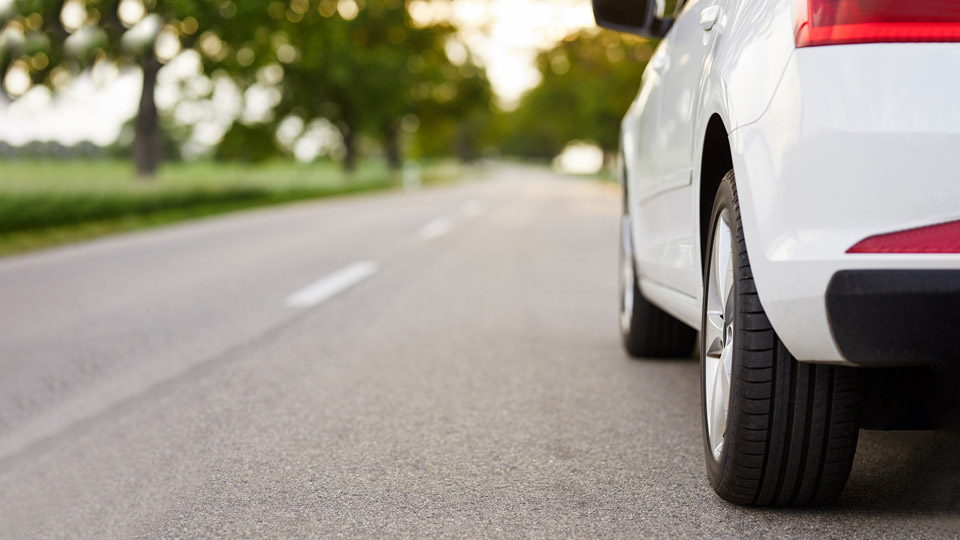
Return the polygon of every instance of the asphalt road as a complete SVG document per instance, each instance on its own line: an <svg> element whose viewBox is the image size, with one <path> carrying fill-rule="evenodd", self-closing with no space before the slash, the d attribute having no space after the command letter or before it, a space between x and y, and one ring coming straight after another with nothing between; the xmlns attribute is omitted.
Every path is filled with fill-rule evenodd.
<svg viewBox="0 0 960 540"><path fill-rule="evenodd" d="M716 498L707 483L702 463L696 361L630 361L620 350L616 316L618 195L609 185L559 178L532 169L500 166L463 185L419 192L363 196L247 212L3 260L0 269L0 538L344 537L349 538L960 538L960 438L947 432L863 433L851 481L838 505L810 510L759 510L734 507Z"/></svg>

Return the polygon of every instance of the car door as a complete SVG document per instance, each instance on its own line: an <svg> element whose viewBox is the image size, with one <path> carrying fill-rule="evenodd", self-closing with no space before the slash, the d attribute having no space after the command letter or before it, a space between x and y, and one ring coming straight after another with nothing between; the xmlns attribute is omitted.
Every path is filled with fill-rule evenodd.
<svg viewBox="0 0 960 540"><path fill-rule="evenodd" d="M654 53L644 71L640 90L622 122L621 150L624 161L624 171L626 183L626 202L632 221L632 235L637 268L643 277L656 280L660 279L657 273L659 257L652 248L664 240L656 235L664 233L655 214L645 211L646 204L657 194L660 173L658 156L662 142L659 135L662 83L661 73L666 62L665 49L661 44Z"/></svg>
<svg viewBox="0 0 960 540"><path fill-rule="evenodd" d="M696 158L694 130L698 123L701 83L705 67L719 31L720 19L729 0L688 0L682 7L669 33L665 52L667 69L662 73L659 132L657 193L661 199L659 205L669 207L669 211L661 212L660 236L664 241L658 246L659 272L663 284L695 297L701 285L701 275L695 251L695 206L690 203L692 195L692 176Z"/></svg>

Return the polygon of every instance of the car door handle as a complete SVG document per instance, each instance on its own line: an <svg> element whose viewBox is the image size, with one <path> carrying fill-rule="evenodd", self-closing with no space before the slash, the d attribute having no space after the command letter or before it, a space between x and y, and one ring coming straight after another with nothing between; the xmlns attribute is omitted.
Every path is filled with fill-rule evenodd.
<svg viewBox="0 0 960 540"><path fill-rule="evenodd" d="M701 11L699 21L700 27L705 31L711 31L720 18L721 10L720 6L714 5L705 8Z"/></svg>
<svg viewBox="0 0 960 540"><path fill-rule="evenodd" d="M661 54L652 58L650 65L653 70L658 73L662 73L667 69L668 63L666 55Z"/></svg>

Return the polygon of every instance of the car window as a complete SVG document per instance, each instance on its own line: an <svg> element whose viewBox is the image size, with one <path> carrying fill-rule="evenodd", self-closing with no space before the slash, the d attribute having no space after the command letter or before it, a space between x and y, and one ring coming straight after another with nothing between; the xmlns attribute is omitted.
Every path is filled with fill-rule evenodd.
<svg viewBox="0 0 960 540"><path fill-rule="evenodd" d="M683 0L657 0L657 12L660 18L671 18L677 15L682 7Z"/></svg>

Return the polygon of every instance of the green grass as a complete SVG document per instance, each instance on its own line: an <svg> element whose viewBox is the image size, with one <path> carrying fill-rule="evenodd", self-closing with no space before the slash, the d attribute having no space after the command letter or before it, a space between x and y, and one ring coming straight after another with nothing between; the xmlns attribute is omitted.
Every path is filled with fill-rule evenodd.
<svg viewBox="0 0 960 540"><path fill-rule="evenodd" d="M257 206L391 188L398 185L397 178L377 163L363 163L353 175L347 177L334 162L305 165L283 162L252 166L203 162L166 165L153 180L136 180L128 163L108 161L0 161L0 256L101 236ZM459 167L449 161L426 165L422 171L424 184L452 181L461 175Z"/></svg>

